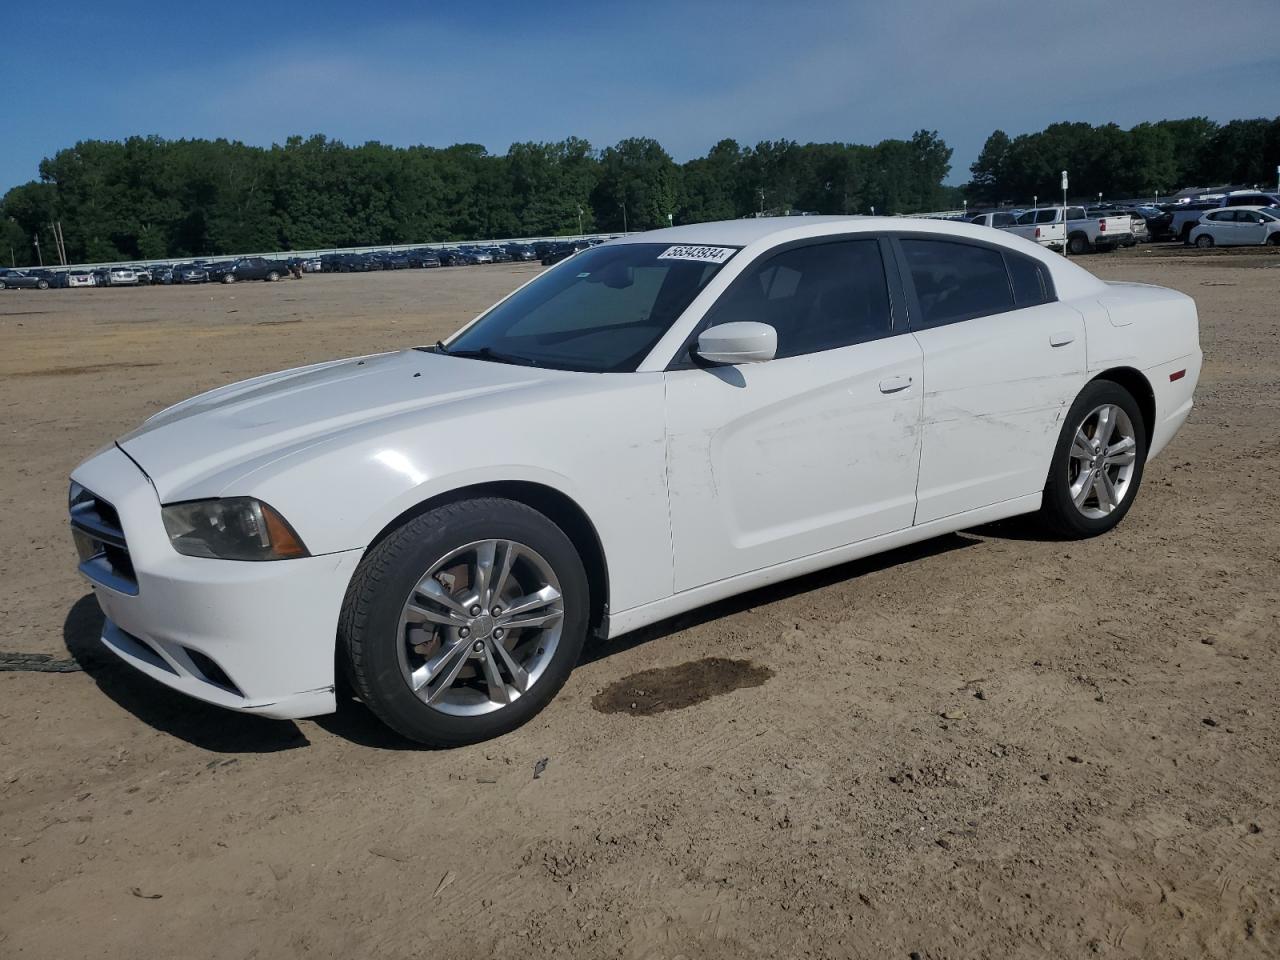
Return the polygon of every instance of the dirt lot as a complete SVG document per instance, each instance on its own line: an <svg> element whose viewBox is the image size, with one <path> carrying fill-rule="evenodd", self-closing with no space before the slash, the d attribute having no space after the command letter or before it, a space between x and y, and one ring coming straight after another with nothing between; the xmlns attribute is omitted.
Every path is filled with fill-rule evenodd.
<svg viewBox="0 0 1280 960"><path fill-rule="evenodd" d="M1276 663L1280 554L1275 481L1280 465L1280 257L1184 256L1146 250L1086 260L1102 277L1169 284L1198 298L1207 360L1192 421L1148 472L1135 508L1112 536L1062 545L1016 523L957 535L771 588L592 650L558 699L529 726L495 743L449 752L420 751L386 733L356 704L318 722L274 722L233 715L167 693L96 651L97 607L76 573L64 518L66 475L80 459L160 407L210 386L299 363L432 341L537 268L517 266L338 276L242 286L0 293L0 583L0 650L73 657L79 673L0 672L0 949L4 957L725 957L1272 957L1280 955L1280 664Z"/></svg>

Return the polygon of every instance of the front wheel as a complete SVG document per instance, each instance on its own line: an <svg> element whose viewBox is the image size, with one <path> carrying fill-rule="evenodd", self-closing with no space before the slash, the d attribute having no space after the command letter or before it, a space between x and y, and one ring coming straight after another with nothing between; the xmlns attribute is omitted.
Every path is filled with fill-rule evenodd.
<svg viewBox="0 0 1280 960"><path fill-rule="evenodd" d="M278 281L280 276L277 271L270 271L266 277L267 281L272 282Z"/></svg>
<svg viewBox="0 0 1280 960"><path fill-rule="evenodd" d="M587 632L590 606L588 581L581 559L568 537L543 514L517 502L491 497L443 505L407 522L371 550L362 561L348 589L338 630L353 688L374 713L403 736L431 746L458 746L502 735L529 720L554 697L578 660Z"/></svg>
<svg viewBox="0 0 1280 960"><path fill-rule="evenodd" d="M225 284L231 284L235 282L235 278L233 274L228 273L223 275L221 282Z"/></svg>
<svg viewBox="0 0 1280 960"><path fill-rule="evenodd" d="M1195 239L1195 244L1198 248L1207 249L1214 246L1214 240L1209 234L1201 234Z"/></svg>
<svg viewBox="0 0 1280 960"><path fill-rule="evenodd" d="M1053 457L1043 496L1041 518L1060 534L1076 539L1100 535L1114 528L1127 513L1138 490L1145 464L1148 440L1138 403L1126 389L1111 381L1098 380L1088 384L1069 410Z"/></svg>
<svg viewBox="0 0 1280 960"><path fill-rule="evenodd" d="M41 279L37 283L37 288L41 290L46 290L49 288L49 284L47 280Z"/></svg>

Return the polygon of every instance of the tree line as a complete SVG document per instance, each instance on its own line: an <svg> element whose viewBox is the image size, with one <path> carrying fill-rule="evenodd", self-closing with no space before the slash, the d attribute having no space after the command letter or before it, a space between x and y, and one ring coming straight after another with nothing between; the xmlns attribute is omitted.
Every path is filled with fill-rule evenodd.
<svg viewBox="0 0 1280 960"><path fill-rule="evenodd" d="M1034 196L1049 200L1060 196L1060 171L1067 169L1072 197L1092 199L1099 193L1117 199L1169 194L1184 187L1234 184L1276 186L1277 167L1280 163L1280 118L1236 119L1221 125L1201 116L1194 118L1141 123L1126 130L1115 124L1055 123L1040 131L1012 137L998 129L989 136L977 160L970 166L972 178L965 192L971 204L1027 203Z"/></svg>
<svg viewBox="0 0 1280 960"><path fill-rule="evenodd" d="M60 221L69 262L173 258L251 252L649 229L667 225L800 210L824 213L912 212L958 204L958 188L944 186L953 152L934 132L920 130L908 140L886 140L874 145L766 141L749 148L724 139L703 156L678 165L655 139L631 138L600 150L578 137L550 143L515 143L501 156L478 145L392 147L375 141L354 147L319 135L262 148L235 141L133 137L120 141L87 140L41 161L38 180L11 189L0 201L0 256L26 266L38 260L33 238L40 237L46 265L54 260L51 224Z"/></svg>

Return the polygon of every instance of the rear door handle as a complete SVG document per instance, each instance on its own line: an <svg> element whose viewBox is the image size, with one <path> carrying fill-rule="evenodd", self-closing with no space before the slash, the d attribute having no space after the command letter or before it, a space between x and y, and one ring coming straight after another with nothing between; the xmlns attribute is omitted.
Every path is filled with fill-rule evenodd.
<svg viewBox="0 0 1280 960"><path fill-rule="evenodd" d="M1068 331L1060 331L1051 334L1049 339L1052 347L1058 347L1067 345L1073 342L1075 338L1074 334Z"/></svg>
<svg viewBox="0 0 1280 960"><path fill-rule="evenodd" d="M890 394L902 391L910 387L913 382L913 378L906 376L895 376L879 381L879 391L885 394Z"/></svg>

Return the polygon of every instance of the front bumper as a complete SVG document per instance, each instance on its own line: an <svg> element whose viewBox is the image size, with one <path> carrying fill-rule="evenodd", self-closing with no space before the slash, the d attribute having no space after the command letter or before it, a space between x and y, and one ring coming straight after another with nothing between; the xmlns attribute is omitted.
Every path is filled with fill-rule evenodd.
<svg viewBox="0 0 1280 960"><path fill-rule="evenodd" d="M337 707L334 692L334 649L339 612L349 580L360 558L360 550L275 562L245 562L186 557L173 550L162 522L158 497L146 476L119 449L112 446L75 469L72 479L114 507L125 539L134 582L130 585L104 575L91 563L81 563L80 570L90 582L106 619L102 639L105 646L133 667L172 689L223 707L278 718L296 718L332 712Z"/></svg>

